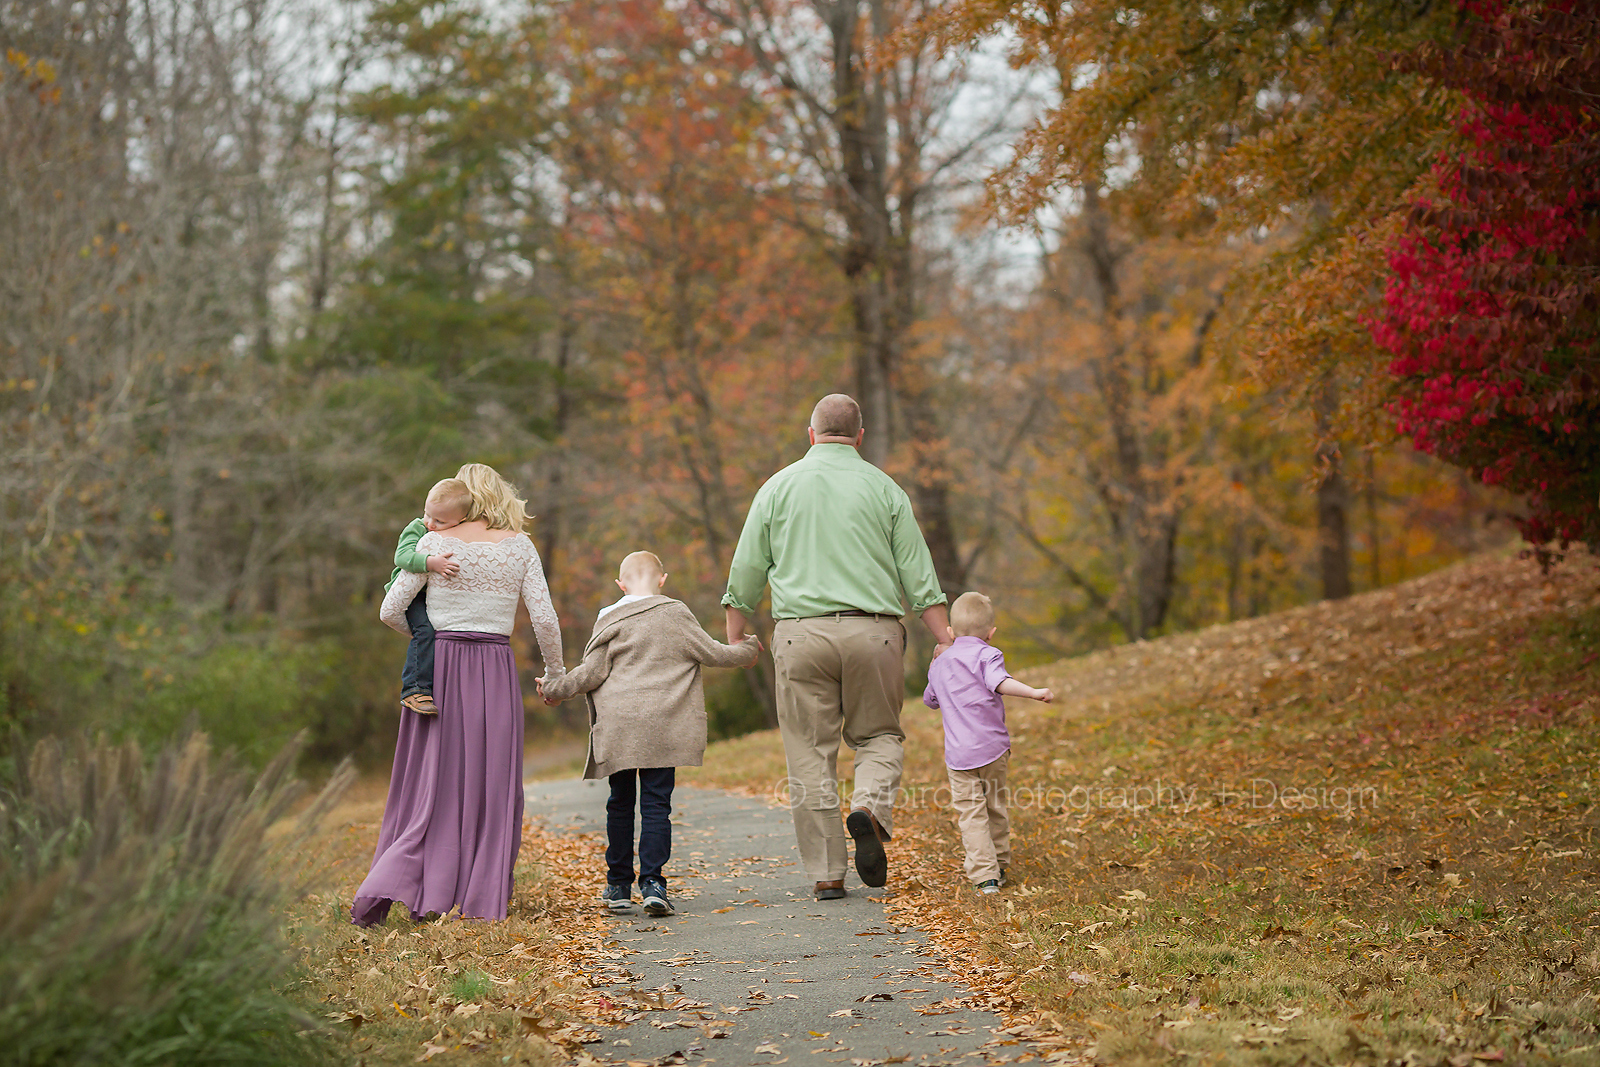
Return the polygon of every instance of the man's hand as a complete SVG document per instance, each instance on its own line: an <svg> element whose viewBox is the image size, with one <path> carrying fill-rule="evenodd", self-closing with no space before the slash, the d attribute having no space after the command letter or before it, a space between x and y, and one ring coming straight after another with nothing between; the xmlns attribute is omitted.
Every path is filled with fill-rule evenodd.
<svg viewBox="0 0 1600 1067"><path fill-rule="evenodd" d="M734 646L747 649L749 653L749 662L746 667L753 667L758 661L763 646L757 634L744 634L743 639Z"/></svg>
<svg viewBox="0 0 1600 1067"><path fill-rule="evenodd" d="M426 571L438 573L446 577L453 577L458 574L460 567L452 558L454 552L448 552L428 556L426 562Z"/></svg>

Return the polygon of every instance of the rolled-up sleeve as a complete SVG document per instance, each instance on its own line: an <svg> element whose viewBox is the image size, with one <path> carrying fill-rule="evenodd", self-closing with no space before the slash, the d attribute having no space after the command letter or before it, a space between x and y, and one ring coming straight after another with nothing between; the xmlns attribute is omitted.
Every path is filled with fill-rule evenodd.
<svg viewBox="0 0 1600 1067"><path fill-rule="evenodd" d="M770 507L768 494L764 491L758 491L750 509L734 553L726 592L721 601L722 606L735 608L747 615L754 615L773 566L773 561L770 537Z"/></svg>
<svg viewBox="0 0 1600 1067"><path fill-rule="evenodd" d="M901 587L910 604L912 612L919 614L931 606L948 603L940 585L926 541L915 519L909 499L902 490L892 503L891 546Z"/></svg>

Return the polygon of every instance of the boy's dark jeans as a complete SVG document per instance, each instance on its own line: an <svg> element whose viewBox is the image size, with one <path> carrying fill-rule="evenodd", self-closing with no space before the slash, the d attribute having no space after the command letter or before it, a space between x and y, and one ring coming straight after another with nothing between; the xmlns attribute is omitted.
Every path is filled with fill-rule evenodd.
<svg viewBox="0 0 1600 1067"><path fill-rule="evenodd" d="M431 623L426 609L425 594L424 590L419 592L407 608L406 618L412 633L402 674L402 698L419 693L432 695L434 674L435 630Z"/></svg>
<svg viewBox="0 0 1600 1067"><path fill-rule="evenodd" d="M634 809L637 801L640 815L640 829L638 849L640 880L662 877L662 869L671 856L671 797L675 782L675 767L623 771L609 776L610 794L607 805L607 882L614 885L631 885L634 880Z"/></svg>

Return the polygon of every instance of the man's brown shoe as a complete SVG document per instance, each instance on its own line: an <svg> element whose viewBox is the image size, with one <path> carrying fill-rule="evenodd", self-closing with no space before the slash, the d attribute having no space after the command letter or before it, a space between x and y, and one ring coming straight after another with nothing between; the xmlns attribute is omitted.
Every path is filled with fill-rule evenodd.
<svg viewBox="0 0 1600 1067"><path fill-rule="evenodd" d="M887 859L882 842L886 837L874 816L864 809L857 809L850 812L845 821L846 828L855 842L855 865L859 876L866 886L876 888L885 886L887 881Z"/></svg>
<svg viewBox="0 0 1600 1067"><path fill-rule="evenodd" d="M815 883L814 892L817 900L832 900L845 898L847 894L844 888L843 879L833 881L819 881Z"/></svg>
<svg viewBox="0 0 1600 1067"><path fill-rule="evenodd" d="M437 714L437 708L431 694L421 693L416 693L403 698L401 702L403 707L418 714L431 716Z"/></svg>

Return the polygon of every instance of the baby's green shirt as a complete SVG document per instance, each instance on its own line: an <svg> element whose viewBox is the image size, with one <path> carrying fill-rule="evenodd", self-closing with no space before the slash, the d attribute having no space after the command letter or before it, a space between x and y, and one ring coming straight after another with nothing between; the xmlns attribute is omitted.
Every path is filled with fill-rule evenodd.
<svg viewBox="0 0 1600 1067"><path fill-rule="evenodd" d="M427 554L416 550L417 543L427 531L425 520L420 517L410 522L403 530L394 553L394 568L389 581L384 588L386 592L403 570L415 573L425 573L427 569Z"/></svg>

